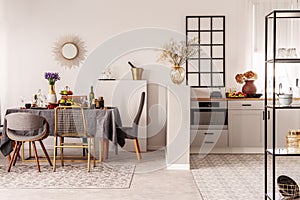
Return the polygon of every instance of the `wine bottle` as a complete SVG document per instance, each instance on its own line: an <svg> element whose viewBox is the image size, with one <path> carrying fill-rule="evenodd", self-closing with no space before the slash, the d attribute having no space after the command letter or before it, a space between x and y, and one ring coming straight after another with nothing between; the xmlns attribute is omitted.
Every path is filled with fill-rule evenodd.
<svg viewBox="0 0 300 200"><path fill-rule="evenodd" d="M94 95L93 86L91 86L91 90L89 94L89 99L90 107L91 107L93 103Z"/></svg>
<svg viewBox="0 0 300 200"><path fill-rule="evenodd" d="M128 63L132 68L136 68L129 60Z"/></svg>
<svg viewBox="0 0 300 200"><path fill-rule="evenodd" d="M100 105L100 109L104 109L104 101L103 97L100 97L99 103Z"/></svg>

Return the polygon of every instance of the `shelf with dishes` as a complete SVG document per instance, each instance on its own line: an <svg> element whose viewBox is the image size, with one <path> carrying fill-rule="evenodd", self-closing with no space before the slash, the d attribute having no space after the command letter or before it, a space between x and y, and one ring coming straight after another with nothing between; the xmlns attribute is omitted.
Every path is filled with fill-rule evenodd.
<svg viewBox="0 0 300 200"><path fill-rule="evenodd" d="M285 49L286 44L279 33L291 35L290 40L293 41L299 33L298 29L289 28L283 29L283 24L300 20L300 10L274 10L265 16L265 81L265 96L269 96L268 92L271 93L273 98L265 99L265 108L264 112L265 126L265 199L296 199L295 196L287 196L278 183L283 176L277 173L288 173L287 169L283 168L277 161L277 157L283 157L300 156L300 150L298 142L300 140L300 131L287 130L291 128L299 129L299 121L300 103L296 102L293 97L291 87L288 93L281 93L282 86L281 83L283 77L288 78L284 74L280 74L280 68L292 72L294 67L298 70L300 66L300 59L296 53L296 48ZM290 183L285 186L289 187L293 185ZM273 162L268 162L270 158ZM278 94L276 92L278 88ZM287 180L285 177L283 180Z"/></svg>

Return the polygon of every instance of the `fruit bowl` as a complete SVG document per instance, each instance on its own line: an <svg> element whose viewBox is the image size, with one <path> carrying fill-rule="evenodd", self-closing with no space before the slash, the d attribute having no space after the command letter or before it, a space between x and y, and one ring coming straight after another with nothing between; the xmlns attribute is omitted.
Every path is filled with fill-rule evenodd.
<svg viewBox="0 0 300 200"><path fill-rule="evenodd" d="M231 93L227 92L226 94L226 98L245 98L246 96L246 94L242 92L229 92Z"/></svg>
<svg viewBox="0 0 300 200"><path fill-rule="evenodd" d="M73 95L73 92L71 91L62 90L62 92L61 90L59 94L62 95Z"/></svg>

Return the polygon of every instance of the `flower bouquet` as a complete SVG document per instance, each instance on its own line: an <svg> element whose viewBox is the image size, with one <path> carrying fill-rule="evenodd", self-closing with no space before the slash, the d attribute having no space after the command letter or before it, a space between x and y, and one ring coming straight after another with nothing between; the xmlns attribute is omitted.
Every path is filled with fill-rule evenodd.
<svg viewBox="0 0 300 200"><path fill-rule="evenodd" d="M49 85L54 85L56 81L60 80L60 77L58 73L56 72L46 72L45 75L45 79L46 79L49 81Z"/></svg>
<svg viewBox="0 0 300 200"><path fill-rule="evenodd" d="M50 88L49 86L49 92L48 97L47 97L49 105L51 103L57 103L57 99L54 86L56 81L60 80L60 77L58 73L56 71L55 73L51 72L46 72L44 76L46 80L47 79L49 83Z"/></svg>
<svg viewBox="0 0 300 200"><path fill-rule="evenodd" d="M236 82L241 84L248 80L256 80L258 77L256 73L250 70L251 71L248 71L242 74L237 74L235 77Z"/></svg>

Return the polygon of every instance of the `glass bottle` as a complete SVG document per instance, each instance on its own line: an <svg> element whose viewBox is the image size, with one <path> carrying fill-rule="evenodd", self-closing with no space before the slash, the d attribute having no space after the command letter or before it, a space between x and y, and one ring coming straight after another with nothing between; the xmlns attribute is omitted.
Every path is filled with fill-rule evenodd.
<svg viewBox="0 0 300 200"><path fill-rule="evenodd" d="M104 109L104 101L103 97L100 97L99 103L100 107L100 109Z"/></svg>
<svg viewBox="0 0 300 200"><path fill-rule="evenodd" d="M91 86L91 90L89 94L89 102L91 107L92 105L93 102L92 102L94 98L94 95L93 86Z"/></svg>

